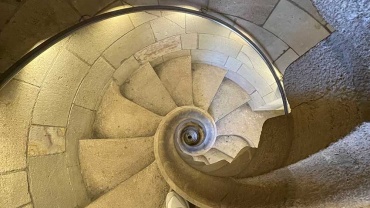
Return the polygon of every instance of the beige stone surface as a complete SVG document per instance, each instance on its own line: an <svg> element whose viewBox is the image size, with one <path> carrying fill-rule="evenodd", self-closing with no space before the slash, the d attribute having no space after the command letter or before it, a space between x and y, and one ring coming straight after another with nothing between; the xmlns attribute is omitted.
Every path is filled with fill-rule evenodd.
<svg viewBox="0 0 370 208"><path fill-rule="evenodd" d="M188 34L182 34L181 37L182 45L182 49L197 49L198 47L198 34L196 33L190 33Z"/></svg>
<svg viewBox="0 0 370 208"><path fill-rule="evenodd" d="M76 207L84 207L90 204L91 200L86 189L86 184L85 186L84 180L82 176L80 166L68 166L67 168L70 181L74 198L74 199L76 203Z"/></svg>
<svg viewBox="0 0 370 208"><path fill-rule="evenodd" d="M129 16L134 26L137 27L140 25L150 21L158 18L158 16L151 14L147 12L139 12L135 13L129 14Z"/></svg>
<svg viewBox="0 0 370 208"><path fill-rule="evenodd" d="M188 56L192 55L190 54L190 50L179 50L179 51L168 53L164 55L163 54L163 59L164 63L166 61L180 57Z"/></svg>
<svg viewBox="0 0 370 208"><path fill-rule="evenodd" d="M155 68L155 70L163 85L167 90L175 102L177 106L185 106L193 104L193 91L192 89L193 85L192 81L191 56L185 56L183 57L177 58L166 62Z"/></svg>
<svg viewBox="0 0 370 208"><path fill-rule="evenodd" d="M291 0L295 3L300 7L310 14L319 22L324 25L325 24L327 23L325 21L318 12L315 6L313 5L311 0Z"/></svg>
<svg viewBox="0 0 370 208"><path fill-rule="evenodd" d="M65 160L65 154L57 154L53 155L34 157L29 157L29 183L33 201L35 207L76 207L77 205L74 195L70 180L68 171Z"/></svg>
<svg viewBox="0 0 370 208"><path fill-rule="evenodd" d="M139 172L149 165L154 161L153 144L153 137L142 137L140 138L105 139L94 139L80 140L79 153L82 174L89 192L95 197L102 195Z"/></svg>
<svg viewBox="0 0 370 208"><path fill-rule="evenodd" d="M220 161L224 160L230 163L231 163L233 159L232 157L217 149L214 149L212 148L203 155L206 157L210 164L213 164Z"/></svg>
<svg viewBox="0 0 370 208"><path fill-rule="evenodd" d="M16 76L15 78L37 86L41 86L44 79L47 73L50 69L51 68L54 61L61 49L67 43L69 38L66 38L59 42L54 45L39 55L33 60L24 67L22 69Z"/></svg>
<svg viewBox="0 0 370 208"><path fill-rule="evenodd" d="M115 1L116 0L79 0L77 1L71 1L71 2L76 9L78 10L81 15L86 15L93 16L99 11L103 9L107 6Z"/></svg>
<svg viewBox="0 0 370 208"><path fill-rule="evenodd" d="M311 48L319 42L329 35L328 31L318 22L313 18L302 10L286 0L281 0L264 25L264 29L265 28L273 33L280 38L285 42L299 54L297 55L302 55Z"/></svg>
<svg viewBox="0 0 370 208"><path fill-rule="evenodd" d="M230 156L234 159L243 148L249 146L248 142L244 139L242 137L231 135L221 135L223 136L218 136L213 147L213 148L217 149Z"/></svg>
<svg viewBox="0 0 370 208"><path fill-rule="evenodd" d="M225 68L230 71L237 72L240 67L241 67L242 63L242 62L232 57L228 57L228 58L225 64Z"/></svg>
<svg viewBox="0 0 370 208"><path fill-rule="evenodd" d="M22 205L26 204L31 201L30 195L28 191L27 173L25 171L21 171L19 172L11 173L4 175L0 175L0 207L5 207L3 208L12 207L18 207Z"/></svg>
<svg viewBox="0 0 370 208"><path fill-rule="evenodd" d="M37 87L17 81L13 80L0 91L0 164L0 172L8 171L25 168L26 166L26 146L28 130L32 111L39 89Z"/></svg>
<svg viewBox="0 0 370 208"><path fill-rule="evenodd" d="M150 22L151 26L151 27L153 30L154 35L157 41L160 40L173 36L178 35L185 33L185 29L176 23L164 17L160 17L162 18L159 18Z"/></svg>
<svg viewBox="0 0 370 208"><path fill-rule="evenodd" d="M117 84L119 85L123 84L126 80L135 70L139 68L140 64L138 62L134 57L134 56L129 57L131 58L126 59L118 69L114 72L113 77Z"/></svg>
<svg viewBox="0 0 370 208"><path fill-rule="evenodd" d="M74 101L75 104L92 110L96 109L102 94L104 88L110 79L115 69L110 65L102 58L99 58L90 69L88 73L83 80L79 88Z"/></svg>
<svg viewBox="0 0 370 208"><path fill-rule="evenodd" d="M253 112L248 105L249 104L245 104L240 107L223 118L216 123L217 131L218 135L232 135L239 136L243 138L250 143L250 146L254 147L258 147L260 137L262 129L263 124L267 119L275 116L282 115L282 111Z"/></svg>
<svg viewBox="0 0 370 208"><path fill-rule="evenodd" d="M251 60L254 57L250 57L242 51L238 54L237 59L238 60L242 62L242 64L243 64L247 66L251 69L255 69L254 68L253 64ZM255 56L254 58L256 58Z"/></svg>
<svg viewBox="0 0 370 208"><path fill-rule="evenodd" d="M226 71L222 69L210 65L202 64L193 64L192 68L193 70L193 99L194 105L205 110L208 109L224 78Z"/></svg>
<svg viewBox="0 0 370 208"><path fill-rule="evenodd" d="M134 28L128 16L124 15L124 16L115 17L86 27L78 31L72 36L68 45L68 49L76 54L84 60L90 64L93 64L105 49L106 49L115 41L130 31Z"/></svg>
<svg viewBox="0 0 370 208"><path fill-rule="evenodd" d="M280 57L275 61L276 66L282 74L284 74L287 67L299 57L292 49L290 49L287 51Z"/></svg>
<svg viewBox="0 0 370 208"><path fill-rule="evenodd" d="M116 68L117 68L128 58L138 51L155 42L155 39L151 28L149 23L146 23L139 26L120 38L105 51L103 55L108 61L110 63Z"/></svg>
<svg viewBox="0 0 370 208"><path fill-rule="evenodd" d="M162 12L162 16L167 19L173 22L182 28L185 28L185 13L177 12Z"/></svg>
<svg viewBox="0 0 370 208"><path fill-rule="evenodd" d="M123 96L135 103L159 115L163 116L172 110L177 107L175 103L157 75L152 67L148 64L143 65L137 70L133 73L131 77L119 88Z"/></svg>
<svg viewBox="0 0 370 208"><path fill-rule="evenodd" d="M124 208L133 207L147 208L160 207L165 199L166 195L168 192L168 185L162 177L157 167L157 163L153 163L140 172L124 182L118 185L117 187L101 197L89 205L88 208L115 207L119 208L120 207Z"/></svg>
<svg viewBox="0 0 370 208"><path fill-rule="evenodd" d="M23 208L33 208L33 204L31 203L29 204L28 204L24 206L21 207Z"/></svg>
<svg viewBox="0 0 370 208"><path fill-rule="evenodd" d="M199 34L199 49L206 50L214 51L236 58L238 54L242 47L239 43L231 39L224 37L214 35L204 34Z"/></svg>
<svg viewBox="0 0 370 208"><path fill-rule="evenodd" d="M235 83L229 79L225 78L219 87L217 93L216 93L210 106L209 107L208 111L212 117L213 117L215 122L222 118L240 106L246 103L250 100L248 93Z"/></svg>
<svg viewBox="0 0 370 208"><path fill-rule="evenodd" d="M134 57L142 64L149 61L153 60L165 54L181 50L181 41L180 36L173 36L175 37L170 37L157 42L151 45L150 45L134 54Z"/></svg>
<svg viewBox="0 0 370 208"><path fill-rule="evenodd" d="M5 1L0 3L0 29L3 29L4 25L6 25L16 10L19 6L20 4L19 2Z"/></svg>
<svg viewBox="0 0 370 208"><path fill-rule="evenodd" d="M152 67L154 67L158 66L158 65L163 63L164 61L163 62L163 57L161 56L149 62Z"/></svg>
<svg viewBox="0 0 370 208"><path fill-rule="evenodd" d="M250 107L251 107L253 111L255 111L260 110L258 109L266 105L265 101L263 99L263 95L262 97L258 91L257 91L251 94L250 95L251 99L248 103Z"/></svg>
<svg viewBox="0 0 370 208"><path fill-rule="evenodd" d="M78 88L83 78L86 74L89 68L90 67L72 54L66 50L63 50L57 58L52 68L46 77L43 85L41 89L34 109L32 121L33 124L37 124L64 127L67 123L68 117L72 102Z"/></svg>
<svg viewBox="0 0 370 208"><path fill-rule="evenodd" d="M272 92L272 90L271 88L264 78L255 70L250 68L243 64L237 73L249 82L262 96L264 96Z"/></svg>
<svg viewBox="0 0 370 208"><path fill-rule="evenodd" d="M230 30L210 20L200 17L188 14L186 14L186 33L200 33L211 34L226 37L228 37L230 33Z"/></svg>
<svg viewBox="0 0 370 208"><path fill-rule="evenodd" d="M153 136L161 120L161 117L130 101L123 97L122 96L119 91L119 87L113 84L108 88L102 100L102 102L97 112L95 120L94 129L97 138L125 138L134 137Z"/></svg>
<svg viewBox="0 0 370 208"><path fill-rule="evenodd" d="M28 152L27 152L29 156L35 156L53 154L57 153L61 153L65 151L65 128L57 127L31 125L29 133Z"/></svg>
<svg viewBox="0 0 370 208"><path fill-rule="evenodd" d="M205 63L218 66L224 66L228 58L225 54L217 52L206 50L191 50L192 62L193 63Z"/></svg>
<svg viewBox="0 0 370 208"><path fill-rule="evenodd" d="M231 80L237 84L245 91L249 94L251 94L255 92L256 90L253 85L252 85L244 78L237 73L236 72L228 71L225 77Z"/></svg>

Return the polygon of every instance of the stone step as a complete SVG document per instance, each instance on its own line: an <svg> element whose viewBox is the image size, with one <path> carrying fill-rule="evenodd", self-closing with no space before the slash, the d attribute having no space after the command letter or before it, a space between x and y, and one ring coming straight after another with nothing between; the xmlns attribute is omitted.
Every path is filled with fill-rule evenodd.
<svg viewBox="0 0 370 208"><path fill-rule="evenodd" d="M249 146L249 143L243 138L239 136L231 135L223 135L217 137L214 145L213 148L217 149L220 151L221 151L227 155L232 156L230 157L235 158L241 150L245 147Z"/></svg>
<svg viewBox="0 0 370 208"><path fill-rule="evenodd" d="M138 173L122 183L112 190L99 198L86 207L89 208L101 208L105 207L126 208L147 208L160 207L162 206L169 188L165 180L163 179L155 162L153 163Z"/></svg>
<svg viewBox="0 0 370 208"><path fill-rule="evenodd" d="M127 138L138 137L153 136L162 118L146 109L130 101L125 98L120 94L118 85L112 82L108 88L103 98L100 106L97 111L94 126L95 138Z"/></svg>
<svg viewBox="0 0 370 208"><path fill-rule="evenodd" d="M207 111L224 78L226 71L217 67L205 64L192 64L193 72L193 97L194 105Z"/></svg>
<svg viewBox="0 0 370 208"><path fill-rule="evenodd" d="M209 164L213 164L220 161L224 160L230 163L231 163L233 159L232 157L217 149L212 148L203 155L208 159Z"/></svg>
<svg viewBox="0 0 370 208"><path fill-rule="evenodd" d="M246 103L250 100L250 97L247 92L234 82L229 79L225 78L219 88L208 110L208 111L215 121L216 122L237 108Z"/></svg>
<svg viewBox="0 0 370 208"><path fill-rule="evenodd" d="M191 58L190 56L185 56L170 60L156 67L155 66L155 70L162 83L170 94L177 105L178 106L183 106L192 105L193 103L192 90L193 86L192 81Z"/></svg>
<svg viewBox="0 0 370 208"><path fill-rule="evenodd" d="M82 174L87 187L91 195L95 198L115 187L122 182L128 179L149 165L155 160L153 150L153 137L142 137L140 138L105 139L92 139L80 140L79 149L79 155Z"/></svg>
<svg viewBox="0 0 370 208"><path fill-rule="evenodd" d="M174 101L169 93L163 85L161 81L149 63L146 63L134 72L129 79L128 79L121 85L120 90L123 96L137 104L159 115L164 116L173 109L177 107Z"/></svg>

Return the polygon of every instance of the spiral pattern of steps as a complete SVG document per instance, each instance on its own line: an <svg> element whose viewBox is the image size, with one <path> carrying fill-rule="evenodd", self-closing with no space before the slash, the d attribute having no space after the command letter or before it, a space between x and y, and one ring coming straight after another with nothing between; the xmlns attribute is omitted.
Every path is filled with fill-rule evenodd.
<svg viewBox="0 0 370 208"><path fill-rule="evenodd" d="M190 166L207 174L227 177L236 175L241 172L252 156L254 151L258 144L263 122L267 119L282 114L282 111L276 111L254 112L249 106L248 102L250 98L247 92L236 83L226 77L226 71L215 66L204 64L192 64L190 56L181 56L167 61L153 68L148 62L140 66L120 85L113 81L107 89L100 105L95 119L93 139L80 140L79 154L82 173L88 189L96 200L88 207L158 207L163 203L169 188L158 169L154 155L154 137L161 123L168 121L168 117L178 111L184 111L185 118L191 118L199 115L188 113L191 111L203 113L213 125L210 130L207 126L204 133L210 135L210 131L214 132L212 144L200 154L194 155L188 155L177 148L177 151ZM240 162L237 158L242 158L244 166ZM123 197L127 194L130 198ZM175 135L171 139L176 140Z"/></svg>

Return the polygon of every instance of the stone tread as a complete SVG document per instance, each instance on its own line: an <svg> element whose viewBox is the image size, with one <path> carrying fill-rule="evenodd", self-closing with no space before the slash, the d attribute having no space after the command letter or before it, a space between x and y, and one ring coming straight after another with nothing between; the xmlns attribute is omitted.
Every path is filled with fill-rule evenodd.
<svg viewBox="0 0 370 208"><path fill-rule="evenodd" d="M217 149L213 148L212 148L203 155L206 157L210 164L211 164L224 160L230 163L231 163L233 159L232 157Z"/></svg>
<svg viewBox="0 0 370 208"><path fill-rule="evenodd" d="M162 177L160 173L156 163L155 162L150 165L137 174L120 184L114 189L99 198L88 206L86 208L101 208L105 207L128 208L135 207L146 208L161 207L164 201L169 189L168 185Z"/></svg>
<svg viewBox="0 0 370 208"><path fill-rule="evenodd" d="M250 100L250 97L247 92L240 87L234 82L229 79L225 78L223 82L221 84L208 110L208 111L215 121L216 122L240 106L246 103Z"/></svg>
<svg viewBox="0 0 370 208"><path fill-rule="evenodd" d="M142 137L140 138L130 138L108 139L92 139L80 140L79 150L79 154L81 169L87 188L92 196L96 197L110 190L129 178L142 170L154 161L153 144L153 137Z"/></svg>
<svg viewBox="0 0 370 208"><path fill-rule="evenodd" d="M125 138L140 137L153 136L162 118L146 109L128 100L121 95L119 91L119 87L115 84L111 83L104 96L101 104L97 111L95 121L94 128L95 136L98 138Z"/></svg>
<svg viewBox="0 0 370 208"><path fill-rule="evenodd" d="M185 106L193 104L192 89L192 81L191 56L185 56L170 60L162 64L155 68L155 70L162 83L170 94L175 102L176 102L177 106Z"/></svg>
<svg viewBox="0 0 370 208"><path fill-rule="evenodd" d="M173 109L177 107L175 103L157 75L154 70L149 63L146 63L133 73L129 79L125 81L121 87L120 87L122 95L133 102L159 115L164 116Z"/></svg>
<svg viewBox="0 0 370 208"><path fill-rule="evenodd" d="M230 157L235 158L241 150L245 147L249 146L249 143L243 138L239 136L229 135L221 135L223 136L218 136L213 147L214 148L219 150L220 151L221 151L227 155L232 156Z"/></svg>
<svg viewBox="0 0 370 208"><path fill-rule="evenodd" d="M194 105L202 109L207 110L209 107L214 97L226 74L226 71L217 67L205 64L192 64L193 72L193 97Z"/></svg>

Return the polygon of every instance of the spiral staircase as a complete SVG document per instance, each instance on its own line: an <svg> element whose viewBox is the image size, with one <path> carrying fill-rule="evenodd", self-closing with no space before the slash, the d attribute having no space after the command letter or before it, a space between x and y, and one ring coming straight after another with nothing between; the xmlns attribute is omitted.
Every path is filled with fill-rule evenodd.
<svg viewBox="0 0 370 208"><path fill-rule="evenodd" d="M192 207L370 207L368 152L370 127L368 123L360 124L369 118L366 104L366 90L359 90L349 99L342 97L339 105L328 95L310 95L304 79L301 86L291 81L297 72L294 68L323 67L321 58L329 56L335 65L338 55L332 55L333 41L328 40L328 45L320 45L303 55L284 76L286 92L283 87L283 75L274 65L267 51L247 32L222 16L177 7L157 6L125 8L120 7L81 22L38 45L1 75L0 124L11 131L0 130L1 139L11 137L15 143L2 142L7 152L24 156L24 160L7 160L0 162L0 203L4 207L154 207L164 208L166 193L173 190L190 202ZM327 96L331 98L326 101L337 109L322 118L324 122L318 124L313 111L324 112L321 108L311 104ZM330 132L330 137L323 142L321 133L326 130ZM297 98L296 93L302 89L307 97ZM357 89L367 87L353 78ZM338 112L344 112L343 121L336 121ZM306 104L309 114L299 109ZM335 83L326 88L340 89ZM28 138L20 143L15 142L24 137ZM307 67L304 59L312 60ZM314 137L305 138L307 131ZM327 128L326 123L329 119L332 126ZM368 82L366 73L361 80ZM20 185L19 181L26 182L27 186ZM356 99L365 101L358 104ZM349 94L346 88L342 93ZM14 174L16 178L7 177Z"/></svg>

